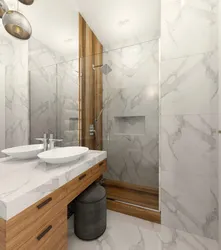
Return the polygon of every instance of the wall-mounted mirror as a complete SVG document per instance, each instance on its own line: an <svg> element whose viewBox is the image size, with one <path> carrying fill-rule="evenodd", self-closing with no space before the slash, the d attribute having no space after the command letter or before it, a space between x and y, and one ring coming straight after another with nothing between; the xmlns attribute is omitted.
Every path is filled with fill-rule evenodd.
<svg viewBox="0 0 221 250"><path fill-rule="evenodd" d="M45 132L53 133L56 138L63 138L63 142L59 146L68 146L79 145L78 123L79 103L79 78L78 80L79 72L78 54L79 50L79 25L78 20L79 18L76 6L67 0L63 1L55 1L50 0L46 2L42 0L38 0L31 6L24 5L20 4L20 11L25 14L32 24L33 29L33 33L29 43L29 89L30 97L29 101L30 107L30 143L36 143L35 137L41 137ZM49 11L52 5L54 11Z"/></svg>
<svg viewBox="0 0 221 250"><path fill-rule="evenodd" d="M0 30L5 52L0 55L0 59L5 62L0 64L0 80L5 83L5 114L6 123L1 132L5 135L5 141L1 147L15 146L30 143L37 143L35 137L42 137L45 132L53 133L56 138L62 138L63 142L57 146L67 146L82 145L97 150L106 150L108 154L108 171L104 178L104 185L108 191L109 198L128 203L157 210L159 206L159 50L160 24L160 1L144 0L89 0L46 0L36 0L31 6L19 4L19 11L24 14L32 25L33 34L28 42L23 42L7 37L2 28ZM116 198L113 189L119 190Z"/></svg>

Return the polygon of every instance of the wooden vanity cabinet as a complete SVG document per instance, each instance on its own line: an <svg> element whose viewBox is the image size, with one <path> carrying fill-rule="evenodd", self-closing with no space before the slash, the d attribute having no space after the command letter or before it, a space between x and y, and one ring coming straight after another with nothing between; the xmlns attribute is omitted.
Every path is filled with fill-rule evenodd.
<svg viewBox="0 0 221 250"><path fill-rule="evenodd" d="M56 190L52 193L26 209L19 214L7 221L0 219L0 250L66 250L68 237L67 234L67 205L105 172L107 167L106 160L104 160Z"/></svg>

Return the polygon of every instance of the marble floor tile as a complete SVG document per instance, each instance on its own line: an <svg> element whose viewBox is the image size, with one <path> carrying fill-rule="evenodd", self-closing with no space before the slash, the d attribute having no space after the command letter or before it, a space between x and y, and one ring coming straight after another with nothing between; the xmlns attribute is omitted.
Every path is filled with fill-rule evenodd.
<svg viewBox="0 0 221 250"><path fill-rule="evenodd" d="M80 240L74 235L73 224L73 218L69 220L69 233L68 250L72 250L76 249L83 250L218 250L218 245L216 241L182 232L178 230L170 229L164 226L156 224L133 217L110 211L108 211L107 229L103 236L98 239L94 241L86 242Z"/></svg>

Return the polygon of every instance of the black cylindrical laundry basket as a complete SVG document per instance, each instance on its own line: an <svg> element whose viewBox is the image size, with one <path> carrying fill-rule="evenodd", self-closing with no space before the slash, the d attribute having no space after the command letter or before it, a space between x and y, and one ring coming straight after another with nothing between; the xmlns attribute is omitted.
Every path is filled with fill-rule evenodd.
<svg viewBox="0 0 221 250"><path fill-rule="evenodd" d="M75 203L75 210L74 223L75 233L77 237L83 240L94 240L101 236L105 232L106 228L107 213L106 202L106 192L104 188L98 184L93 184L88 188L80 195L76 198Z"/></svg>

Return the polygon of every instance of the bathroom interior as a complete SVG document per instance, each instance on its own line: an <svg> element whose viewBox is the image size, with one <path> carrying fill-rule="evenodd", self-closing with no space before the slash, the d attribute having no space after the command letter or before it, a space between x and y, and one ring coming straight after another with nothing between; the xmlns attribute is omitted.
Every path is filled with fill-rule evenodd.
<svg viewBox="0 0 221 250"><path fill-rule="evenodd" d="M219 151L221 128L219 73L221 69L219 43L221 6L218 0L25 0L0 0L0 108L0 250L111 250L217 250L221 249L221 176L221 155Z"/></svg>

